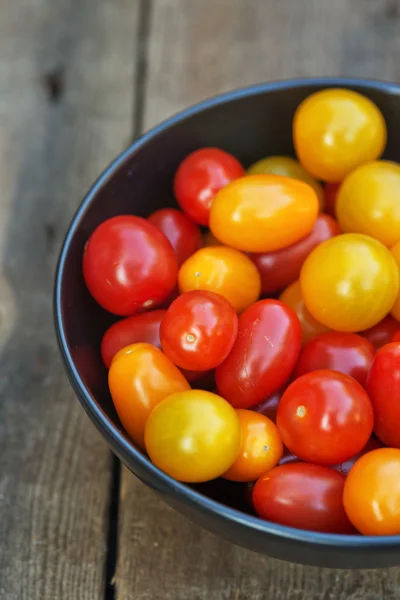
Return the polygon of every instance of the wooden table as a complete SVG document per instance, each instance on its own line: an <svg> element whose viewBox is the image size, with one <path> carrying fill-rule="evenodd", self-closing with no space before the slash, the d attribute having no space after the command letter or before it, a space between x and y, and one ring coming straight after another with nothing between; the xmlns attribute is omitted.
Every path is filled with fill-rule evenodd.
<svg viewBox="0 0 400 600"><path fill-rule="evenodd" d="M400 597L400 570L353 572L301 567L266 558L236 547L192 525L162 503L116 461L74 397L63 371L52 326L52 283L56 259L65 230L81 198L100 170L142 130L189 104L216 93L254 82L286 77L341 74L400 80L400 0L18 0L2 0L0 16L0 409L0 598L6 600L284 600L342 599L389 600Z"/></svg>

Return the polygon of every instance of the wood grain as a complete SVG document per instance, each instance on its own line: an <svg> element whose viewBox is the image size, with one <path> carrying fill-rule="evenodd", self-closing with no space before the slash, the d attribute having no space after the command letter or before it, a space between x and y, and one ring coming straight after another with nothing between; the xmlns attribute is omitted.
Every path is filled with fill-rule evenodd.
<svg viewBox="0 0 400 600"><path fill-rule="evenodd" d="M362 76L398 80L400 76L400 19L400 3L396 0L377 2L369 0L282 0L278 2L255 0L153 0L149 32L143 127L147 128L190 103L231 88L259 81L300 76L335 75ZM167 507L128 472L123 471L121 492L119 554L116 581L118 600L265 600L345 600L393 600L400 596L400 570L358 572L311 568L280 562L236 547L191 524Z"/></svg>

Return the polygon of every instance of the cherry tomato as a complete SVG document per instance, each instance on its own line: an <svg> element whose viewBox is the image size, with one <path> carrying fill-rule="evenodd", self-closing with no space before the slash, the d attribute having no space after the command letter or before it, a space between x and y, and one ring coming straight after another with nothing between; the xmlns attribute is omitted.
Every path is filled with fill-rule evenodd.
<svg viewBox="0 0 400 600"><path fill-rule="evenodd" d="M338 191L341 183L331 183L327 182L324 187L324 207L325 205L324 211L335 218L336 218L336 204Z"/></svg>
<svg viewBox="0 0 400 600"><path fill-rule="evenodd" d="M192 220L201 225L208 226L210 209L217 192L229 183L245 174L243 167L234 156L218 148L201 148L188 155L180 165L175 175L174 184L174 190L176 198L182 209Z"/></svg>
<svg viewBox="0 0 400 600"><path fill-rule="evenodd" d="M104 309L121 316L129 316L144 308L149 308L162 303L168 296L176 284L177 272L177 265L172 247L164 235L151 223L139 217L128 215L122 215L104 221L91 235L85 249L83 259L83 272L86 284L93 297Z"/></svg>
<svg viewBox="0 0 400 600"><path fill-rule="evenodd" d="M223 477L228 480L240 482L250 482L259 478L262 474L271 469L276 465L282 456L283 448L276 425L264 415L245 409L238 409L237 413L240 422L241 436L241 442L239 454L232 466L224 473Z"/></svg>
<svg viewBox="0 0 400 600"><path fill-rule="evenodd" d="M314 227L319 208L317 195L311 187L303 182L286 177L264 174L266 175L251 175L238 179L221 190L216 196L212 205L210 215L210 228L215 237L228 246L247 252L269 252L291 245L310 233Z"/></svg>
<svg viewBox="0 0 400 600"><path fill-rule="evenodd" d="M192 254L202 246L202 240L200 230L183 212L172 208L165 208L156 211L149 216L148 220L156 226L159 230L163 232L171 244L174 250L178 267Z"/></svg>
<svg viewBox="0 0 400 600"><path fill-rule="evenodd" d="M347 476L353 466L360 457L369 452L378 448L382 448L382 444L375 438L371 437L364 448L358 453L348 460L338 465L330 467L340 472L344 475Z"/></svg>
<svg viewBox="0 0 400 600"><path fill-rule="evenodd" d="M302 340L303 344L306 343L316 337L316 336L329 331L329 328L317 321L311 314L305 306L299 281L296 281L288 286L280 296L280 300L291 308L296 314L300 322L302 334Z"/></svg>
<svg viewBox="0 0 400 600"><path fill-rule="evenodd" d="M393 342L400 342L400 328L393 336L391 340Z"/></svg>
<svg viewBox="0 0 400 600"><path fill-rule="evenodd" d="M277 427L284 445L301 460L323 465L334 465L344 462L363 449L372 433L373 425L373 409L367 394L360 384L350 376L332 370L319 370L303 375L290 384L284 393L280 401L277 414Z"/></svg>
<svg viewBox="0 0 400 600"><path fill-rule="evenodd" d="M362 164L375 160L382 154L386 143L386 126L383 116L377 106L365 96L351 90L336 88L322 90L307 97L299 106L295 114L293 125L294 144L298 158L307 171L316 178L331 182L342 181L346 175Z"/></svg>
<svg viewBox="0 0 400 600"><path fill-rule="evenodd" d="M375 238L387 246L391 246L400 240L400 205L398 200L400 193L400 165L386 161L378 161L361 166L347 176L341 185L338 194L336 206L336 212L339 224L343 232L353 232L365 234Z"/></svg>
<svg viewBox="0 0 400 600"><path fill-rule="evenodd" d="M222 245L220 241L215 238L211 231L207 230L203 235L202 237L203 241L203 247L218 246Z"/></svg>
<svg viewBox="0 0 400 600"><path fill-rule="evenodd" d="M241 312L251 304L258 300L261 288L260 276L253 262L244 254L234 249L222 246L201 249L194 254L182 265L178 275L180 291L185 292L202 289L217 293L229 301L237 312Z"/></svg>
<svg viewBox="0 0 400 600"><path fill-rule="evenodd" d="M272 394L278 391L288 379L295 365L299 355L301 344L301 333L300 324L294 312L278 300L267 299L259 301L248 308L239 318L239 324L237 337L232 349L226 360L216 368L215 373L217 387L221 395L225 398L236 408L248 408L253 407Z"/></svg>
<svg viewBox="0 0 400 600"><path fill-rule="evenodd" d="M384 345L392 341L392 337L397 330L398 330L400 326L399 322L394 319L391 315L387 315L386 317L374 326L370 328L360 332L360 335L364 337L371 342L374 346L377 351L380 348Z"/></svg>
<svg viewBox="0 0 400 600"><path fill-rule="evenodd" d="M313 250L304 263L300 276L301 290L306 307L319 322L334 330L356 332L372 327L385 317L392 307L399 290L399 272L394 259L389 250L378 241L368 236L360 234L343 234L326 241Z"/></svg>
<svg viewBox="0 0 400 600"><path fill-rule="evenodd" d="M375 434L385 445L393 447L400 448L400 343L395 342L383 346L377 353L373 361L368 375L367 386L367 392L369 395L373 406L375 419L374 430Z"/></svg>
<svg viewBox="0 0 400 600"><path fill-rule="evenodd" d="M271 395L266 399L259 404L253 407L253 410L265 416L271 420L276 424L276 416L279 403L282 393L281 389Z"/></svg>
<svg viewBox="0 0 400 600"><path fill-rule="evenodd" d="M276 467L265 474L255 484L252 497L255 510L261 518L284 525L296 528L329 533L352 533L353 529L347 517L343 506L342 497L345 480L343 475L329 468L316 465L297 462Z"/></svg>
<svg viewBox="0 0 400 600"><path fill-rule="evenodd" d="M400 320L400 290L393 305L391 311L392 316L398 321ZM400 241L395 243L391 250L392 254L400 271Z"/></svg>
<svg viewBox="0 0 400 600"><path fill-rule="evenodd" d="M297 378L306 373L322 369L328 369L340 372L350 376L357 380L361 385L365 387L369 368L375 355L375 350L372 344L366 339L354 333L350 333L336 332L332 331L319 335L307 343L302 350L294 372L294 378Z"/></svg>
<svg viewBox="0 0 400 600"><path fill-rule="evenodd" d="M165 310L155 310L147 313L144 313L125 318L111 325L104 334L101 345L101 352L104 363L108 369L113 358L118 351L133 343L145 342L161 348L160 335L160 324L166 312Z"/></svg>
<svg viewBox="0 0 400 600"><path fill-rule="evenodd" d="M159 468L179 481L190 482L204 482L220 476L231 466L238 456L240 445L240 422L235 410L222 398L215 394L199 390L192 390L180 393L176 393L168 397L155 408L148 419L145 432L145 441L146 449L153 463Z"/></svg>
<svg viewBox="0 0 400 600"><path fill-rule="evenodd" d="M118 415L125 430L143 449L144 445L144 431L146 422L153 408L168 396L176 392L182 392L190 389L190 386L178 368L157 348L147 343L137 343L122 349L114 357L111 364L108 377L109 389Z"/></svg>
<svg viewBox="0 0 400 600"><path fill-rule="evenodd" d="M351 469L345 482L343 497L344 507L349 518L358 531L365 535L400 535L400 450L391 448L380 448L367 453L360 458Z"/></svg>
<svg viewBox="0 0 400 600"><path fill-rule="evenodd" d="M162 347L166 355L178 366L182 368L197 371L213 369L225 360L231 349L236 338L238 326L238 317L231 304L221 296L212 292L201 290L184 293L175 300L168 309L163 319L160 332Z"/></svg>

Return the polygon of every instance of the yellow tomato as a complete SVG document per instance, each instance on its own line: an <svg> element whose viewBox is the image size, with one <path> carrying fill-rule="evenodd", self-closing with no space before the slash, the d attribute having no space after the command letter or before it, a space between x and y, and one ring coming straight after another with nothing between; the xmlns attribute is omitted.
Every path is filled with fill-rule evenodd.
<svg viewBox="0 0 400 600"><path fill-rule="evenodd" d="M391 252L380 242L363 234L343 234L325 241L312 251L305 261L300 276L301 290L306 307L319 322L334 330L355 332L370 328L383 319L391 310L399 290L399 271Z"/></svg>
<svg viewBox="0 0 400 600"><path fill-rule="evenodd" d="M253 262L244 254L234 249L223 246L207 247L199 250L186 260L180 269L178 277L179 286L181 293L199 289L211 291L220 294L230 302L237 312L241 312L251 304L258 300L261 290L261 279L258 271Z"/></svg>
<svg viewBox="0 0 400 600"><path fill-rule="evenodd" d="M389 161L377 161L362 166L351 173L344 181L340 187L337 198L336 211L338 221L343 232L354 232L366 234L377 239L387 246L391 246L400 239L400 165Z"/></svg>
<svg viewBox="0 0 400 600"><path fill-rule="evenodd" d="M301 291L300 282L298 279L286 288L279 298L282 302L289 306L296 314L300 322L302 333L302 343L305 344L316 336L329 331L329 328L316 320L311 314L305 306Z"/></svg>
<svg viewBox="0 0 400 600"><path fill-rule="evenodd" d="M377 106L366 97L356 92L346 89L335 88L322 90L311 95L302 102L295 113L293 128L294 144L298 158L306 170L315 177L330 182L342 181L352 170L363 164L377 159L383 152L386 142L386 125L382 114Z"/></svg>
<svg viewBox="0 0 400 600"><path fill-rule="evenodd" d="M392 316L398 321L400 321L400 291L391 310L391 312ZM400 271L400 241L399 241L391 248L391 252L394 258L399 269ZM400 325L399 323L399 327L400 329Z"/></svg>
<svg viewBox="0 0 400 600"><path fill-rule="evenodd" d="M229 246L248 252L268 252L289 246L309 234L313 228L318 214L319 207L317 195L310 186L299 180L268 174L262 175L250 175L238 179L227 185L217 193L210 211L210 229L217 239Z"/></svg>

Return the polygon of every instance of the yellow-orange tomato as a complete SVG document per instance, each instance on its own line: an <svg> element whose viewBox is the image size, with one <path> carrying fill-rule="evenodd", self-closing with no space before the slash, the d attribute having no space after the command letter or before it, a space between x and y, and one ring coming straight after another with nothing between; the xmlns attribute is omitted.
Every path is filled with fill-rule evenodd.
<svg viewBox="0 0 400 600"><path fill-rule="evenodd" d="M269 419L263 415L247 409L239 409L236 411L239 418L241 433L241 443L238 457L229 469L224 473L223 477L228 480L240 482L247 482L254 481L271 469L278 463L283 454L283 446L276 425Z"/></svg>
<svg viewBox="0 0 400 600"><path fill-rule="evenodd" d="M287 287L278 298L284 303L294 310L300 322L302 333L302 343L304 344L319 335L328 331L330 329L316 320L311 314L305 306L301 291L300 283L299 279Z"/></svg>
<svg viewBox="0 0 400 600"><path fill-rule="evenodd" d="M240 424L236 412L228 402L216 394L200 390L192 390L181 393L176 393L168 397L153 410L147 422L145 432L145 441L146 449L153 463L159 468L175 479L186 482L204 482L220 476L232 465L238 455L240 446Z"/></svg>
<svg viewBox="0 0 400 600"><path fill-rule="evenodd" d="M289 156L270 156L256 162L247 169L247 174L272 174L289 177L303 181L312 187L316 193L318 198L321 212L324 210L324 193L321 184L305 170L303 166L295 159Z"/></svg>
<svg viewBox="0 0 400 600"><path fill-rule="evenodd" d="M391 448L379 448L365 454L359 458L351 469L347 477L344 488L343 499L345 510L350 520L359 532L365 535L400 535L400 450Z"/></svg>
<svg viewBox="0 0 400 600"><path fill-rule="evenodd" d="M202 237L203 241L203 247L218 246L222 245L220 241L213 235L211 231L207 230L203 235Z"/></svg>
<svg viewBox="0 0 400 600"><path fill-rule="evenodd" d="M180 269L178 277L179 286L181 293L199 289L211 291L220 294L230 302L237 312L241 312L251 304L258 300L261 289L261 279L258 271L253 262L244 254L234 249L222 246L204 248L199 250L186 260Z"/></svg>
<svg viewBox="0 0 400 600"><path fill-rule="evenodd" d="M313 228L319 211L318 197L312 187L299 180L270 174L250 175L237 179L220 190L215 197L210 213L210 228L215 237L225 244L243 251L252 252L268 252L289 246L309 234Z"/></svg>
<svg viewBox="0 0 400 600"><path fill-rule="evenodd" d="M399 290L399 270L391 253L382 243L368 236L360 234L342 234L325 241L312 251L305 261L300 276L301 290L306 307L317 320L333 330L355 332L372 327L384 318L392 308Z"/></svg>
<svg viewBox="0 0 400 600"><path fill-rule="evenodd" d="M391 311L392 316L398 321L400 321L400 290L393 305ZM400 272L400 240L391 248L391 252L395 260ZM399 330L400 328L400 322L399 324Z"/></svg>
<svg viewBox="0 0 400 600"><path fill-rule="evenodd" d="M386 125L382 114L376 105L363 95L351 90L337 88L322 90L307 97L299 106L295 114L293 126L294 143L297 155L301 163L310 174L319 179L330 182L342 181L351 171L363 164L377 159L383 152L386 142Z"/></svg>
<svg viewBox="0 0 400 600"><path fill-rule="evenodd" d="M190 385L177 367L156 347L146 343L136 343L122 349L114 356L110 368L108 378L110 392L118 415L125 430L140 446L144 449L144 432L146 422L153 408L168 396L175 392L182 392L190 389Z"/></svg>
<svg viewBox="0 0 400 600"><path fill-rule="evenodd" d="M400 240L400 165L389 161L377 161L362 166L351 173L342 183L338 193L336 205L336 214L342 232L353 232L366 234L377 239L388 247Z"/></svg>

